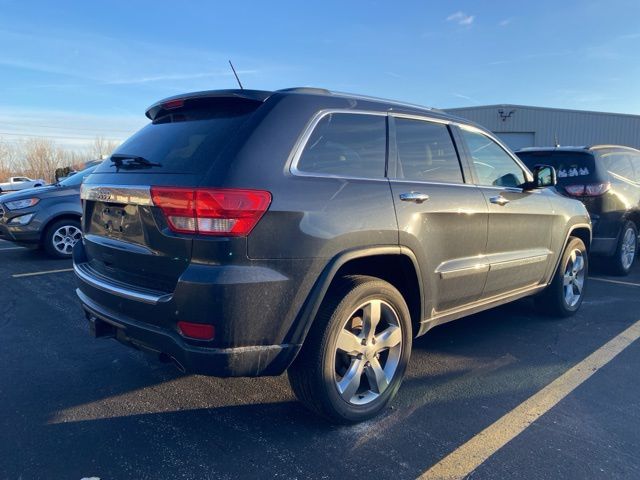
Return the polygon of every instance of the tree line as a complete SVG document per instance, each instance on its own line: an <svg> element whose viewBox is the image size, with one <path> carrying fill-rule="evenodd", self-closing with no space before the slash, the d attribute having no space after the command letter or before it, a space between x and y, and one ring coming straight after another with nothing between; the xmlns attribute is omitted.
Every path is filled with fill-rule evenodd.
<svg viewBox="0 0 640 480"><path fill-rule="evenodd" d="M24 176L36 179L43 179L48 182L54 182L56 169L63 169L67 167L76 170L81 170L86 162L102 158L111 154L114 149L118 146L117 142L100 137L96 137L92 144L81 150L66 149L59 146L51 139L39 137L31 137L18 142L10 142L0 138L0 183L5 181L12 176Z"/></svg>

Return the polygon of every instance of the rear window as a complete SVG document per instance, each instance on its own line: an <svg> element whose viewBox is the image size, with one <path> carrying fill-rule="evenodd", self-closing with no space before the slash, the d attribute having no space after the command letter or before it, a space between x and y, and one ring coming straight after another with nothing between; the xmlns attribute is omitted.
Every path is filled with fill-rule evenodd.
<svg viewBox="0 0 640 480"><path fill-rule="evenodd" d="M201 101L187 108L178 109L156 119L136 133L114 151L113 155L124 159L117 171L124 172L130 171L156 173L204 173L218 157L250 115L262 104L258 102L235 99L213 99L208 101ZM107 160L98 167L96 173L114 172L118 169L114 162ZM127 157L143 160L127 162Z"/></svg>
<svg viewBox="0 0 640 480"><path fill-rule="evenodd" d="M531 171L538 165L549 165L554 167L557 172L558 183L562 185L569 185L578 182L584 182L597 181L597 175L594 158L591 154L580 152L566 152L561 151L543 152L518 152L517 155L526 165Z"/></svg>
<svg viewBox="0 0 640 480"><path fill-rule="evenodd" d="M367 178L383 178L385 174L386 144L386 117L377 115L342 113L333 113L324 116L317 125L306 144L297 165L299 171L325 175L344 176Z"/></svg>

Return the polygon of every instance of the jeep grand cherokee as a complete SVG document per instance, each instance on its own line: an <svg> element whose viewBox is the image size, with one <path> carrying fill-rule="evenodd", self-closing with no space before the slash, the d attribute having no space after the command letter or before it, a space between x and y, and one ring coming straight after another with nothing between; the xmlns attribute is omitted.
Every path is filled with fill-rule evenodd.
<svg viewBox="0 0 640 480"><path fill-rule="evenodd" d="M381 411L397 392L410 356L412 339L440 324L529 295L537 295L538 304L556 315L572 315L582 303L591 237L589 216L581 203L555 193L555 170L541 165L532 173L487 130L428 108L316 89L291 89L272 92L244 90L208 91L161 100L145 112L151 122L123 144L83 185L83 240L74 248L74 267L79 280L78 294L95 337L113 337L127 345L153 352L188 372L221 376L278 375L287 370L294 393L313 411L339 422L361 421Z"/></svg>

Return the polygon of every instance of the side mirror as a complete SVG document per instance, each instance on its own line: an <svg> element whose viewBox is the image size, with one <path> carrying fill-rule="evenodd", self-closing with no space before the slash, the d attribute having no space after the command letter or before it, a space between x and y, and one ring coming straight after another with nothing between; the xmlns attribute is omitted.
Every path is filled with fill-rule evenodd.
<svg viewBox="0 0 640 480"><path fill-rule="evenodd" d="M537 165L533 170L533 175L534 179L532 183L532 188L544 188L554 186L557 184L557 174L555 169L553 166L545 165Z"/></svg>

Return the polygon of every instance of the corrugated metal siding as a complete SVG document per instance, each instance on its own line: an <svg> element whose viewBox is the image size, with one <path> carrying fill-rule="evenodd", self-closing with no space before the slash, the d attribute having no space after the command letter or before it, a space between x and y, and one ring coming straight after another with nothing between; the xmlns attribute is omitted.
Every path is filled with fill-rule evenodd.
<svg viewBox="0 0 640 480"><path fill-rule="evenodd" d="M552 146L555 142L556 134L560 144L566 146L579 146L593 144L615 144L624 145L640 148L640 116L606 113L539 108L511 105L462 108L444 110L454 115L469 119L495 132L535 132L535 146ZM506 115L513 110L511 117L503 121L499 114L500 109Z"/></svg>

